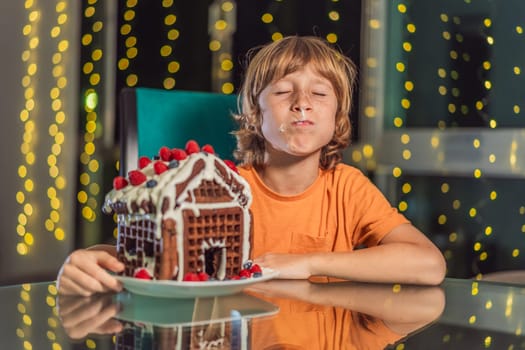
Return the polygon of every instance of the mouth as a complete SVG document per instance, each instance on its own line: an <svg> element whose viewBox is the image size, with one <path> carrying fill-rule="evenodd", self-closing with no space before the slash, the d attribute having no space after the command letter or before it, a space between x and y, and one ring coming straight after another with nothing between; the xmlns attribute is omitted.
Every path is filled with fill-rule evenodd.
<svg viewBox="0 0 525 350"><path fill-rule="evenodd" d="M312 121L308 120L297 120L292 122L292 126L310 126L315 124Z"/></svg>

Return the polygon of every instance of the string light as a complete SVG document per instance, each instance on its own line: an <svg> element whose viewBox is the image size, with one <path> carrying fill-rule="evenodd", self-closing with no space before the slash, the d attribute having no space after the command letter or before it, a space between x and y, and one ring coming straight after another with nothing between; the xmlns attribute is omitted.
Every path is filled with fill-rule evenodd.
<svg viewBox="0 0 525 350"><path fill-rule="evenodd" d="M209 49L211 52L212 61L211 66L212 91L228 94L234 93L233 74L234 63L233 56L233 36L237 28L236 19L237 9L235 1L225 0L216 0L209 6L209 23L208 30L210 38L209 45Z"/></svg>
<svg viewBox="0 0 525 350"><path fill-rule="evenodd" d="M28 19L22 30L27 45L22 53L21 57L26 67L26 74L21 80L25 99L24 106L19 115L24 131L20 147L21 155L23 160L18 167L18 175L20 179L21 187L17 192L16 196L16 200L20 207L20 211L18 217L17 233L20 238L16 248L17 253L23 256L30 253L30 249L34 242L33 232L36 224L33 214L36 207L36 202L32 200L35 184L34 178L35 150L37 143L38 117L35 112L39 106L39 101L35 98L35 92L38 88L38 80L37 76L39 64L38 57L38 44L40 41L40 31L41 9L36 0L26 0L24 4Z"/></svg>

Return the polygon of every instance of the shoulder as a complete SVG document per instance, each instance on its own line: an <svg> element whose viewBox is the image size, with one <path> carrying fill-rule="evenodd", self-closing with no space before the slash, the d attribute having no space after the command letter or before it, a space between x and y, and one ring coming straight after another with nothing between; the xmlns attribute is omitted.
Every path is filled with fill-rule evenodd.
<svg viewBox="0 0 525 350"><path fill-rule="evenodd" d="M335 168L330 170L324 171L323 175L327 180L331 182L335 185L341 186L342 185L347 186L354 185L360 187L366 184L371 184L370 180L361 170L348 164L338 163Z"/></svg>

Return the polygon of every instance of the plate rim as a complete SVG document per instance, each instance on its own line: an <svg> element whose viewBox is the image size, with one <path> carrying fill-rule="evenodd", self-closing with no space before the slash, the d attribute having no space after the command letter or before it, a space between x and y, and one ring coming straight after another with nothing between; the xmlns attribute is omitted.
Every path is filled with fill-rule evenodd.
<svg viewBox="0 0 525 350"><path fill-rule="evenodd" d="M170 298L191 298L191 296L180 296L175 293L173 295L167 296L163 293L151 293L151 287L160 286L163 288L168 287L172 287L176 290L182 291L186 291L189 289L197 288L201 291L206 290L211 290L219 292L228 287L242 287L267 281L278 277L279 271L269 268L262 268L263 276L235 280L211 281L185 281L163 280L148 280L125 276L115 275L116 279L122 282L124 289L125 289L132 293L151 296ZM205 296L224 295L238 293L241 289L236 288L235 290L230 293L212 293ZM139 288L144 287L143 293L136 292L133 287L129 288L130 283ZM195 297L203 297L200 294L196 294Z"/></svg>

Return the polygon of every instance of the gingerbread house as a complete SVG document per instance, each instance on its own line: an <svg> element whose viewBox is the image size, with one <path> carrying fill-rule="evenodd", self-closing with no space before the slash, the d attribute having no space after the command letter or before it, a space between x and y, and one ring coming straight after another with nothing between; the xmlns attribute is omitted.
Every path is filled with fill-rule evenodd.
<svg viewBox="0 0 525 350"><path fill-rule="evenodd" d="M251 195L248 183L238 174L234 168L215 155L207 152L196 152L180 160L154 160L139 170L141 174L129 173L130 184L111 191L106 198L105 210L112 210L118 214L118 232L117 255L126 267L123 275L134 276L138 273L145 273L153 279L176 280L181 281L188 272L196 273L204 271L212 279L223 280L238 274L245 261L249 259L251 230L251 214L249 208L251 201Z"/></svg>

